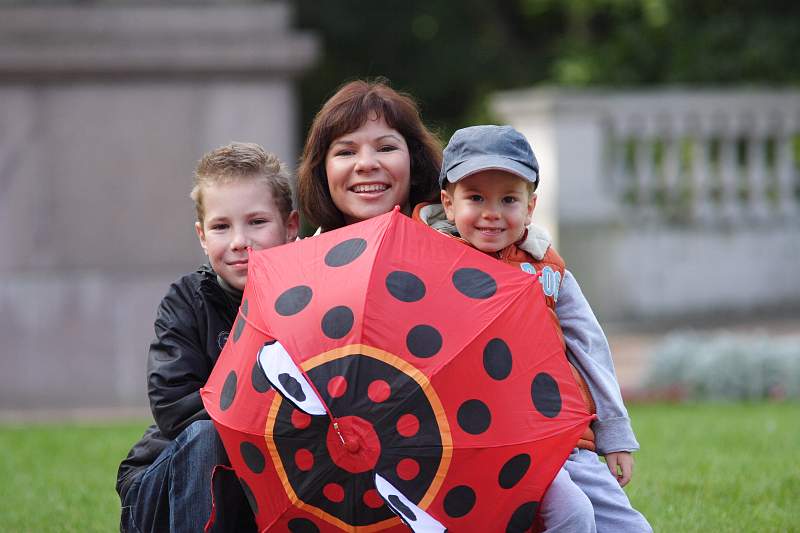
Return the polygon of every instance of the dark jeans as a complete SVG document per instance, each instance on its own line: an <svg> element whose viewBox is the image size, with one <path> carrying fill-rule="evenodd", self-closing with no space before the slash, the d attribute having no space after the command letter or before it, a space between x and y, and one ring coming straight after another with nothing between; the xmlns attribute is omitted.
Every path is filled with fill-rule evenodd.
<svg viewBox="0 0 800 533"><path fill-rule="evenodd" d="M216 465L229 465L228 458L211 420L196 421L180 434L170 446L162 452L153 464L133 482L122 504L121 531L132 533L167 532L202 532L211 512L212 504L212 471ZM237 477L234 472L220 468L214 476L213 494L216 507L216 516L211 532L240 531L257 531L253 515Z"/></svg>

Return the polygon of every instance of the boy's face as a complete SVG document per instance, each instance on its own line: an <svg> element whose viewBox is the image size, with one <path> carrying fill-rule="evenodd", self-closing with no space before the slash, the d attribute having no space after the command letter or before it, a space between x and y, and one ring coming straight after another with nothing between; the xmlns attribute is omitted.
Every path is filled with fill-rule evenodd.
<svg viewBox="0 0 800 533"><path fill-rule="evenodd" d="M294 240L299 232L298 216L295 211L285 221L276 205L269 185L262 180L254 178L237 180L205 187L203 191L203 203L205 214L203 223L196 222L195 226L201 245L209 259L212 269L230 285L240 290L244 288L247 278L248 253L247 246L256 250L269 248Z"/></svg>
<svg viewBox="0 0 800 533"><path fill-rule="evenodd" d="M469 176L442 191L441 198L448 220L454 222L462 238L480 250L487 253L496 252L521 239L526 226L530 223L536 200L536 195L529 193L527 183L521 178L500 170L485 170Z"/></svg>

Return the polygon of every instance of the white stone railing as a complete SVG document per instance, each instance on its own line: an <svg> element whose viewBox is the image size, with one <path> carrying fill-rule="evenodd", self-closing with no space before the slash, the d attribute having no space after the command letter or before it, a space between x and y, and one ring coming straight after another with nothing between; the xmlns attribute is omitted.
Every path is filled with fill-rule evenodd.
<svg viewBox="0 0 800 533"><path fill-rule="evenodd" d="M671 93L615 97L609 113L604 118L608 126L607 161L612 185L620 200L647 217L659 214L668 222L706 222L717 221L749 223L796 216L798 212L798 151L794 144L800 133L800 93Z"/></svg>
<svg viewBox="0 0 800 533"><path fill-rule="evenodd" d="M504 93L497 98L495 108L503 118L540 134L543 127L556 134L576 133L579 140L589 134L600 145L588 150L598 159L582 161L594 168L580 173L583 179L598 172L603 188L612 193L611 202L645 219L657 218L663 222L684 224L716 222L749 223L796 217L800 211L800 140L800 91L712 90L693 91L673 90L626 92L558 92L551 89ZM558 155L568 158L583 154L588 147L576 147L571 156L569 142ZM559 172L559 185L571 177Z"/></svg>
<svg viewBox="0 0 800 533"><path fill-rule="evenodd" d="M580 272L583 288L609 317L655 317L685 312L745 311L766 308L800 308L800 286L797 275L800 265L800 90L764 90L745 88L720 90L587 91L538 89L499 93L493 100L493 110L502 122L512 124L528 137L540 162L542 179L535 219L550 229L573 271ZM742 264L751 261L761 261L761 286L744 281Z"/></svg>

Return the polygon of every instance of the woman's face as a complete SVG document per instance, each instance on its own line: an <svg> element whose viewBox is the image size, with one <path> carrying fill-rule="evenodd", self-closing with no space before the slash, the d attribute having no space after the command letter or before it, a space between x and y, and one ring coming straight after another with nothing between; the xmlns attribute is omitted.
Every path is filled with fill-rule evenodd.
<svg viewBox="0 0 800 533"><path fill-rule="evenodd" d="M384 118L371 118L357 129L336 139L331 143L325 158L325 165L331 198L344 217L347 224L365 220L389 212L396 204L406 211L408 207L410 188L410 155L404 136L387 125Z"/></svg>

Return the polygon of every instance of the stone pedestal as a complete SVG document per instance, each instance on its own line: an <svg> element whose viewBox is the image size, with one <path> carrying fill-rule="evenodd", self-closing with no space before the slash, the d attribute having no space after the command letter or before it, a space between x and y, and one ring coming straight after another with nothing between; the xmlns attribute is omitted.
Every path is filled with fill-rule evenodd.
<svg viewBox="0 0 800 533"><path fill-rule="evenodd" d="M170 282L204 260L193 229L194 211L189 195L194 165L204 152L233 140L258 142L293 167L297 157L298 117L293 79L309 67L318 52L314 36L291 30L289 5L280 2L263 5L168 7L144 6L0 8L0 228L0 362L0 409L146 405L144 368L155 308Z"/></svg>

